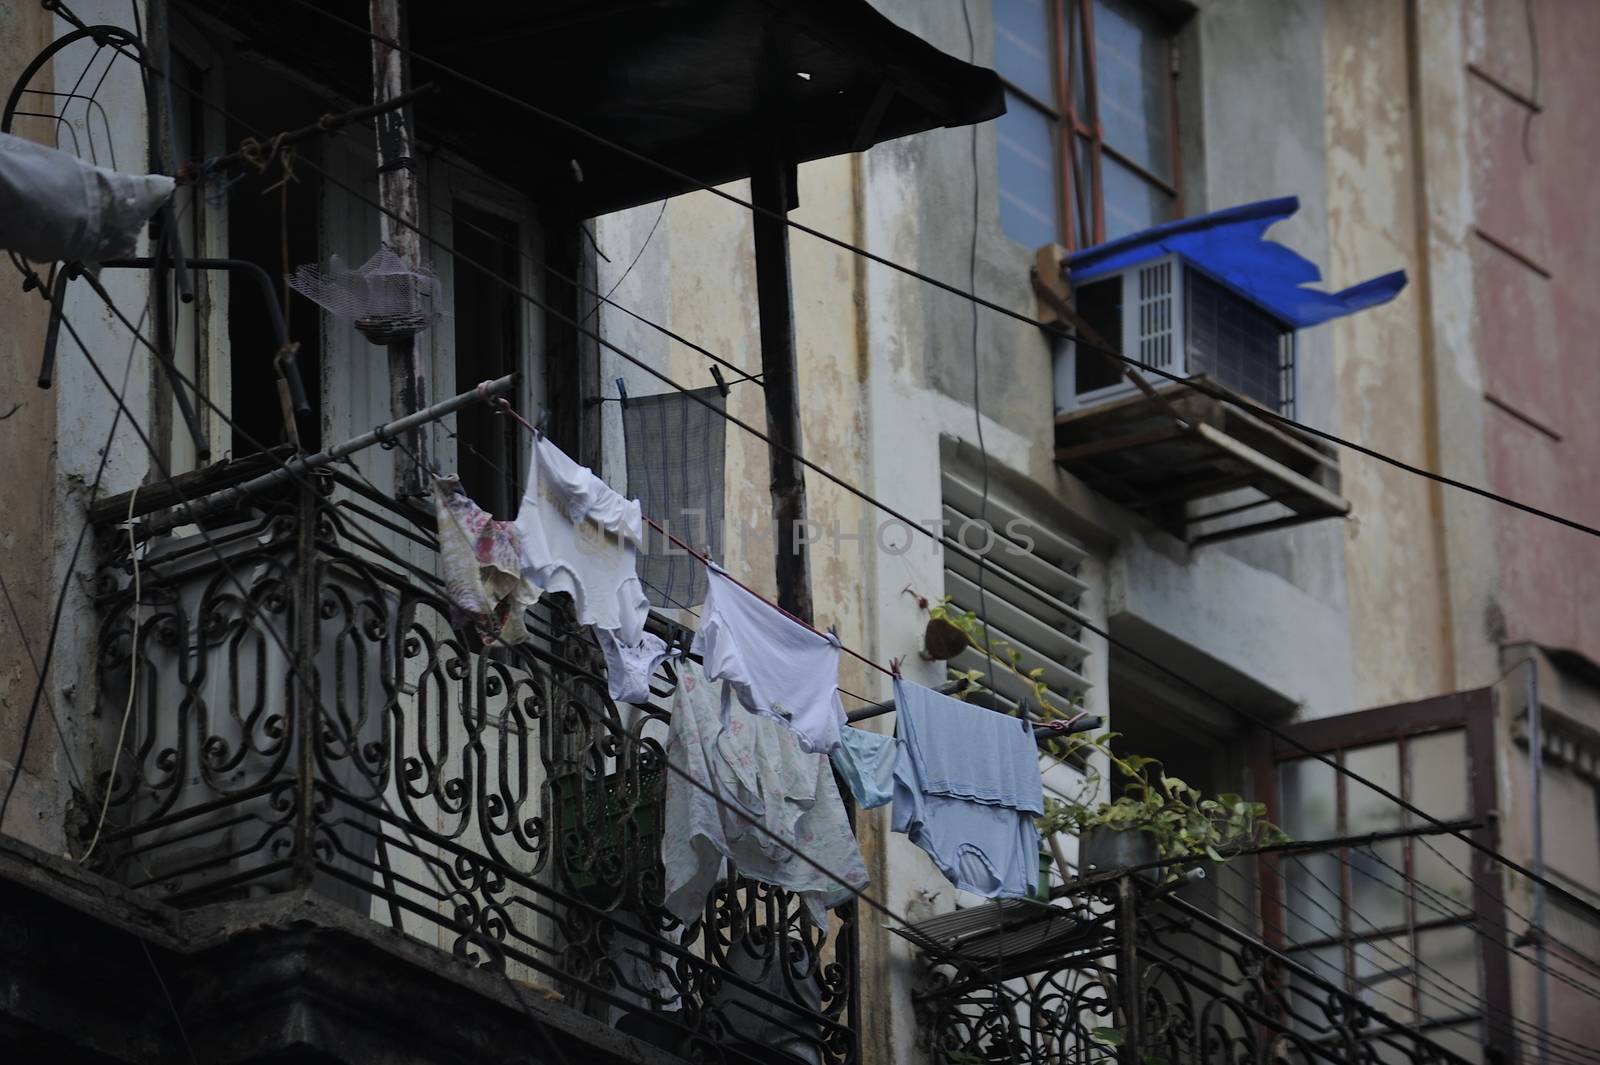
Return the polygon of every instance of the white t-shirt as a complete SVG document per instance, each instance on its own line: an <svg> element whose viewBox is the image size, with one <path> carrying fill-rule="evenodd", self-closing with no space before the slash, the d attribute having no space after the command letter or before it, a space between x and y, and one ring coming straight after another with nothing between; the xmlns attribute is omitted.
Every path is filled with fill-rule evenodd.
<svg viewBox="0 0 1600 1065"><path fill-rule="evenodd" d="M612 632L623 644L638 644L650 606L637 573L637 549L642 540L642 519L638 500L628 500L541 436L535 441L527 486L516 521L522 539L523 575L544 592L565 592L573 596L579 623Z"/></svg>
<svg viewBox="0 0 1600 1065"><path fill-rule="evenodd" d="M809 753L828 753L838 746L845 715L837 688L840 647L836 639L810 631L738 585L717 566L709 565L707 597L691 651L701 654L708 679L726 681L728 692L751 712L775 718L797 734L802 748Z"/></svg>

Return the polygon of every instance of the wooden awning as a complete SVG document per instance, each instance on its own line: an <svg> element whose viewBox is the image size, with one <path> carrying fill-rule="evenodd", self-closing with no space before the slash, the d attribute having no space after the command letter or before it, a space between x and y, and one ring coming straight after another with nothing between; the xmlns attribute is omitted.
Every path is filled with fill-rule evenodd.
<svg viewBox="0 0 1600 1065"><path fill-rule="evenodd" d="M1212 397L1175 383L1082 410L1056 416L1056 463L1101 494L1145 516L1193 546L1349 514L1351 504L1341 496L1338 462L1331 448L1310 435L1272 423Z"/></svg>

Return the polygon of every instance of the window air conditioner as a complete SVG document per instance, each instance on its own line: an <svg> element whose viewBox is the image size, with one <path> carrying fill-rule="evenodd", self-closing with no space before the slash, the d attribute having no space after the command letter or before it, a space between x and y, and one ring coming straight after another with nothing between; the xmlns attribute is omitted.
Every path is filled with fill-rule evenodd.
<svg viewBox="0 0 1600 1065"><path fill-rule="evenodd" d="M1180 377L1204 377L1269 409L1293 416L1295 392L1295 329L1174 253L1074 287L1072 299L1079 316L1128 357ZM1058 413L1084 409L1135 391L1121 361L1065 340L1055 355L1055 406ZM1162 381L1147 371L1153 385Z"/></svg>

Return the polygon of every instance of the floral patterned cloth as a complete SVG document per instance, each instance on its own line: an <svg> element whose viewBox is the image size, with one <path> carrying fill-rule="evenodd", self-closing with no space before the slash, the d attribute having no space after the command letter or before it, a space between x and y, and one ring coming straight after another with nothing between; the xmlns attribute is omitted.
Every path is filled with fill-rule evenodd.
<svg viewBox="0 0 1600 1065"><path fill-rule="evenodd" d="M541 592L522 576L521 537L514 521L496 520L461 491L458 477L434 477L433 482L439 545L447 596L456 615L452 623L477 629L488 643L492 639L516 644L530 638L523 623L523 611L538 601Z"/></svg>
<svg viewBox="0 0 1600 1065"><path fill-rule="evenodd" d="M725 684L708 682L701 666L685 658L676 669L680 681L672 704L667 759L695 783L670 770L667 776L662 854L666 883L665 907L687 923L700 915L710 892L731 861L741 875L800 893L814 924L826 930L826 911L865 889L869 879L826 755L804 753L795 734L773 719L742 712L729 714L724 707L734 697Z"/></svg>

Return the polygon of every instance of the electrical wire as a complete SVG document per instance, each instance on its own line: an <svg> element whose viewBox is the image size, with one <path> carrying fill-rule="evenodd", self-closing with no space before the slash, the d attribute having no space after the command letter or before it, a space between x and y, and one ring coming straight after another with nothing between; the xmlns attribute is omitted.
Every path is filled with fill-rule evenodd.
<svg viewBox="0 0 1600 1065"><path fill-rule="evenodd" d="M668 205L668 199L662 199L658 214L640 247L634 257L618 279L599 300L604 303L609 303L610 299L631 274L648 248L663 218ZM597 302L584 316L585 323L597 313L601 304Z"/></svg>
<svg viewBox="0 0 1600 1065"><path fill-rule="evenodd" d="M1397 1006L1406 1014L1416 1014L1418 1010L1415 1004L1405 1002L1368 982L1363 988L1369 995ZM1328 968L1327 963L1318 961L1313 964L1293 959L1324 981L1331 983L1355 977L1353 973L1345 973L1342 962L1336 974L1318 972L1318 968ZM1262 925L1278 935L1287 948L1285 955L1305 949L1289 936L1281 921L1269 921L1265 915L1261 915ZM1243 900L1216 881L1216 890L1247 912L1250 908ZM1600 1058L1571 1057L1564 1060L1564 1065L1591 1065ZM1285 902L1279 902L1284 912L1314 925L1303 913L1294 909ZM1485 1008L1478 1010L1479 1016L1470 1020L1482 1020L1486 1026L1493 1027L1494 1021ZM1375 1010L1398 1028L1409 1028L1409 1023ZM1387 960L1400 962L1402 970L1414 968L1392 954ZM1417 1032L1413 1038L1432 1040L1428 1035ZM1515 1033L1502 1028L1496 1030L1516 1038ZM1463 1017L1459 1023L1467 1023L1469 1019ZM1364 944L1372 944L1371 940L1363 940ZM1455 1004L1462 1004L1458 998Z"/></svg>
<svg viewBox="0 0 1600 1065"><path fill-rule="evenodd" d="M40 703L44 701L65 747L66 739L63 725L56 713L52 701L43 696L58 637L69 586L77 567L77 562L90 527L86 517L76 537L55 601L52 619L45 644L42 662L34 662L36 678L11 776L0 802L0 830L3 825L29 749ZM127 392L138 341L130 343L116 412L102 448L95 474L90 486L87 506L91 507L97 498L112 451L112 445L123 414L121 401ZM148 300L140 316L141 326L149 312ZM86 791L82 777L78 776L80 789Z"/></svg>
<svg viewBox="0 0 1600 1065"><path fill-rule="evenodd" d="M1490 943L1504 949L1510 954L1542 971L1588 997L1600 999L1600 989L1583 984L1532 957L1525 954L1513 944L1507 944L1504 938L1497 936L1491 931L1477 926L1485 917L1473 910L1473 926L1475 933ZM1441 903L1433 900L1441 900L1444 907L1454 902L1430 886L1412 878L1412 882L1422 891L1418 903L1441 917L1455 917L1460 915L1442 907ZM1405 874L1369 848L1368 852L1374 860L1404 879ZM1351 868L1361 872L1370 879L1383 882L1369 872L1352 865ZM1507 935L1513 931L1502 922L1497 925ZM1577 967L1587 969L1583 964Z"/></svg>
<svg viewBox="0 0 1600 1065"><path fill-rule="evenodd" d="M1303 423L1198 380L1186 378L1113 349L1095 345L1057 324L1045 323L800 222L784 213L764 208L649 157L468 74L419 53L306 0L290 1L375 42L394 49L413 59L528 112L685 183L697 191L707 192L746 210L762 214L813 237L1004 316L1074 342L1084 350L1097 352L1272 422L1302 431L1416 475L1600 538L1600 529L1421 467Z"/></svg>
<svg viewBox="0 0 1600 1065"><path fill-rule="evenodd" d="M976 437L981 459L981 480L980 521L993 535L988 516L990 484L990 463L984 435L981 392L981 363L979 351L979 306L974 302L971 306L971 363L973 379L973 412ZM976 292L978 260L981 189L977 124L972 124L970 131L973 190L969 268L969 290ZM977 553L977 580L979 613L984 635L984 649L990 692L997 692L994 677L994 654L987 612L986 574L988 569L987 552L990 541L986 541L984 550ZM969 0L961 0L971 63L977 64L976 39L972 23Z"/></svg>
<svg viewBox="0 0 1600 1065"><path fill-rule="evenodd" d="M1416 972L1415 990L1419 997L1430 992L1422 991L1423 973L1434 974L1427 979L1434 989L1433 995L1442 1002L1449 1000L1481 1012L1487 1021L1492 1017L1500 1018L1501 1032L1514 1038L1531 1036L1538 1032L1538 1026L1492 1006L1478 993L1470 990L1437 968L1425 962L1415 951L1400 948L1403 958L1384 946L1384 930L1345 899L1344 904L1349 913L1368 927L1368 936L1352 929L1356 938L1374 954ZM1305 888L1290 878L1282 878L1284 882L1339 928L1341 924L1339 915L1332 912ZM1341 855L1335 857L1352 870L1406 898L1406 893L1401 886L1377 876ZM1311 870L1300 856L1292 855L1288 858L1333 898L1341 898L1341 893ZM1583 1052L1580 1056L1583 1060L1600 1061L1600 1055L1578 1041L1564 1040ZM1471 919L1468 915L1438 911L1441 916L1461 922L1456 927L1469 928ZM1318 927L1318 922L1284 903L1284 911L1313 927ZM1379 862L1403 877L1393 866L1379 858ZM1387 939L1392 946L1398 946L1391 934Z"/></svg>
<svg viewBox="0 0 1600 1065"><path fill-rule="evenodd" d="M100 839L106 820L128 725L136 701L140 647L140 621L141 598L140 569L133 514L139 491L137 484L130 493L126 520L132 573L133 599L133 619L130 652L130 669L129 690L113 750L113 758L96 824L89 845L77 860L79 864L86 862L93 853Z"/></svg>
<svg viewBox="0 0 1600 1065"><path fill-rule="evenodd" d="M770 831L750 817L750 815L708 789L672 763L664 761L665 766L718 803L722 808L744 819L771 841L783 846L807 864L836 882L879 912L905 926L914 928L914 924L865 892L857 890L843 877L815 861L796 844ZM138 434L155 462L161 466L165 483L178 497L180 505L188 507L188 499L167 473L148 436L134 417L124 406L128 421ZM226 574L248 600L248 592L226 558L202 526L196 526L208 548L222 566ZM62 318L62 325L73 339L108 392L111 386L68 319ZM259 443L234 422L207 397L201 399L238 434L250 445L260 447ZM295 479L305 487L315 490L293 467L273 455L273 460L282 468L289 470ZM266 626L285 654L290 655L279 633L271 626ZM485 854L482 859L497 868L502 866L514 873L512 869L491 856ZM390 808L389 812L409 835L410 831L404 820ZM126 324L127 318L112 305L113 313ZM307 683L296 665L292 670L302 683ZM638 745L641 741L631 736L624 737ZM972 961L953 951L950 956ZM193 387L191 383L178 371L181 380ZM380 796L387 806L388 797ZM271 454L263 450L263 454Z"/></svg>
<svg viewBox="0 0 1600 1065"><path fill-rule="evenodd" d="M981 566L981 557L958 543L943 541L937 533L809 459L771 440L764 432L717 407L645 361L590 330L582 328L575 318L498 276L495 280L520 298L545 310L549 316L565 323L684 395L708 408L757 439L782 452L873 507ZM1445 823L1386 788L1317 751L1265 719L1232 704L1153 657L1120 640L1080 611L1072 610L1072 620L1116 648L1154 668L1195 693L1356 782L1434 826L1447 827ZM1450 833L1503 866L1541 884L1600 920L1600 909L1534 872L1505 855L1453 828ZM410 227L416 227L317 167L324 178L351 196ZM441 242L439 247L473 266L479 265Z"/></svg>
<svg viewBox="0 0 1600 1065"><path fill-rule="evenodd" d="M1366 447L1299 423L1280 414L1243 401L1236 397L1210 388L1203 383L1181 378L1108 349L1094 348L1129 365L1137 366L1274 422L1293 427L1426 478L1461 489L1599 537L1600 530L1493 493L1481 488L1427 471ZM1312 750L1263 719L1242 710L1140 651L1113 639L1107 631L1095 625L1087 617L1074 617L1075 621L1107 642L1156 668L1202 696L1331 767L1348 778L1357 781L1435 826L1444 826L1443 822L1370 780L1338 764L1324 755ZM956 287L862 249L786 217L779 213L762 211L784 221L787 225L947 291L971 300L979 305L1070 339L1075 339L1072 334L1061 328L1042 324L1007 308L965 292ZM605 143L604 139L521 100L442 65L330 13L321 11L303 0L292 1L346 26L371 39L475 84L481 89L502 97L537 114ZM800 455L773 442L763 433L739 419L720 411L720 415L770 446L786 452L806 467L890 515L931 537L936 534L907 519L904 515ZM1453 835L1465 841L1470 847L1485 854L1503 866L1545 887L1586 912L1600 916L1600 909L1533 872L1509 857L1457 831L1451 831ZM681 392L691 395L691 390L679 384L642 360L624 351L605 339L581 327L577 321L542 302L504 279L495 277L498 282L534 305L544 307L556 319L578 328L579 332L589 336L627 360ZM316 167L329 181L391 217L398 217L336 179L320 168ZM695 183L685 175L677 175L682 179L751 210L762 210L714 187ZM671 171L664 166L618 145L611 145L617 150L636 157L651 165ZM451 249L445 248L460 260L484 268ZM954 545L949 545L971 559L971 553ZM415 224L400 218L403 225L416 230Z"/></svg>

